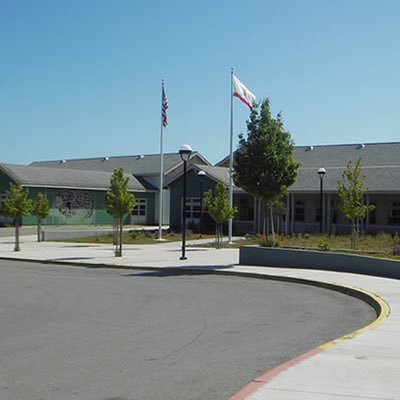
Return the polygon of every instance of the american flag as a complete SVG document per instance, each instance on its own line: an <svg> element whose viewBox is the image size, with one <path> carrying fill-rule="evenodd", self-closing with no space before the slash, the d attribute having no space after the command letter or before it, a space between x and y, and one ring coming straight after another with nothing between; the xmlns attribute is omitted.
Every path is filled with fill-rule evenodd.
<svg viewBox="0 0 400 400"><path fill-rule="evenodd" d="M167 116L166 110L168 109L168 102L164 89L164 85L162 88L162 105L161 109L162 117L162 123L163 127L166 127L168 125Z"/></svg>

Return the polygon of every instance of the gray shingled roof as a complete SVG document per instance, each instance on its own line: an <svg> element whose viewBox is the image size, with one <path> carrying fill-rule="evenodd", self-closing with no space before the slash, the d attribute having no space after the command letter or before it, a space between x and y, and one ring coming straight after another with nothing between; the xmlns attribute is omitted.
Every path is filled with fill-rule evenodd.
<svg viewBox="0 0 400 400"><path fill-rule="evenodd" d="M306 146L294 146L294 159L301 164L295 184L289 188L289 192L318 192L320 183L317 171L320 167L324 167L327 171L324 180L324 191L329 191L333 192L337 191L337 182L342 180L342 174L346 167L349 161L355 162L359 158L361 158L363 173L366 178L366 184L370 193L377 192L400 192L400 142L392 143L379 143L353 144ZM227 165L229 162L229 157L225 158L216 165Z"/></svg>
<svg viewBox="0 0 400 400"><path fill-rule="evenodd" d="M317 173L318 168L323 167L327 170L324 180L324 190L329 191L337 191L337 182L342 180L342 174L346 167L349 161L355 162L359 158L361 158L362 168L363 174L366 178L366 184L370 193L377 192L400 192L400 142L393 143L377 143L361 145L352 144L342 145L318 146L303 146L295 147L294 152L294 159L301 164L296 182L289 189L290 192L318 191L320 183Z"/></svg>
<svg viewBox="0 0 400 400"><path fill-rule="evenodd" d="M400 192L400 165L398 166L384 166L376 167L366 166L362 170L369 193L394 192ZM299 168L298 175L295 184L288 188L289 193L298 192L319 192L320 188L320 179L317 173L318 167L308 167L306 168ZM342 180L342 174L345 169L344 167L327 167L323 183L325 192L337 192L337 182ZM203 170L209 176L216 181L229 185L229 168L198 165L193 166L198 170ZM240 192L242 189L234 187L235 192Z"/></svg>
<svg viewBox="0 0 400 400"><path fill-rule="evenodd" d="M125 172L129 172L139 176L153 175L160 174L160 154L155 154L153 155L142 155L111 157L105 157L81 159L46 161L39 161L29 164L32 166L51 167L61 169L77 169L84 170L107 171L111 172L116 169L123 168ZM179 153L170 153L168 154L164 154L164 170L166 174L171 170L182 163ZM205 164L210 164L199 153L194 152L191 157L192 158L196 157L200 163L203 160Z"/></svg>
<svg viewBox="0 0 400 400"><path fill-rule="evenodd" d="M14 181L20 181L26 187L45 187L68 188L80 188L101 190L105 190L110 186L111 172L101 171L92 171L72 169L65 169L46 167L27 166L6 164L0 164L0 169ZM132 191L145 191L145 187L132 175L126 173L125 176L130 178L128 188Z"/></svg>
<svg viewBox="0 0 400 400"><path fill-rule="evenodd" d="M400 166L378 166L376 167L368 166L362 168L362 173L365 177L365 181L369 193L394 192L400 192ZM290 192L319 192L320 186L320 179L317 173L318 169L317 167L299 168L296 182L287 190ZM324 192L337 192L337 182L342 180L342 174L345 168L341 167L326 167L326 173L323 179L323 186Z"/></svg>
<svg viewBox="0 0 400 400"><path fill-rule="evenodd" d="M301 163L302 167L345 167L349 161L355 161L361 156L363 166L375 166L400 165L400 142L394 142L390 143L377 143L355 144L324 145L308 146L294 146L294 158L297 162ZM229 166L229 155L215 165L220 166Z"/></svg>
<svg viewBox="0 0 400 400"><path fill-rule="evenodd" d="M400 142L391 143L355 144L332 145L310 146L298 146L294 148L294 159L298 162L302 164L302 167L345 167L349 161L355 161L359 158L361 158L363 166L400 166Z"/></svg>

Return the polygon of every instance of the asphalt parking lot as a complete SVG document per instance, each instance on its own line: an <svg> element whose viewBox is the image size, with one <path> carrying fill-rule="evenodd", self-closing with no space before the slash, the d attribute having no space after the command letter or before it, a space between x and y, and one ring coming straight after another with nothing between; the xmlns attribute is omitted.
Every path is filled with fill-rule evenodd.
<svg viewBox="0 0 400 400"><path fill-rule="evenodd" d="M6 400L35 400L82 399L93 400L226 399L259 374L316 346L366 325L376 317L375 312L362 301L329 290L297 284L230 276L175 274L170 273L88 268L0 261L0 368L0 398Z"/></svg>

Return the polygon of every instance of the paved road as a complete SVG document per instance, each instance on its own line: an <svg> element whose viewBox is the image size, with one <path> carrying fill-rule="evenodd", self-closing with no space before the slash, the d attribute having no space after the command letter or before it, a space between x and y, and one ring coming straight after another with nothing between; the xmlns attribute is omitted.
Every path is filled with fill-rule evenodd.
<svg viewBox="0 0 400 400"><path fill-rule="evenodd" d="M311 348L365 325L376 317L374 313L365 303L345 295L313 287L248 278L207 275L171 275L147 272L105 269L91 269L0 261L0 400L165 400L223 400L244 386L248 381L269 369Z"/></svg>

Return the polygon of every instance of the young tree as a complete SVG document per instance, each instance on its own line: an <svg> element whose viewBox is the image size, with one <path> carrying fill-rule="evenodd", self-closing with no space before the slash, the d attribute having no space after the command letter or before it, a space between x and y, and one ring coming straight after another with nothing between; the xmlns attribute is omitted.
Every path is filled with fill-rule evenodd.
<svg viewBox="0 0 400 400"><path fill-rule="evenodd" d="M223 223L234 217L237 211L235 207L230 207L229 195L227 186L222 183L217 183L215 190L215 194L210 190L204 194L204 202L208 210L210 215L215 222L216 226L216 248L219 249L222 247L223 227Z"/></svg>
<svg viewBox="0 0 400 400"><path fill-rule="evenodd" d="M20 221L22 217L30 214L32 210L33 206L33 202L28 197L29 193L28 189L23 189L20 181L15 184L11 184L10 189L6 193L6 197L2 204L2 213L3 215L14 219L15 227L15 246L14 251L20 251L19 231Z"/></svg>
<svg viewBox="0 0 400 400"><path fill-rule="evenodd" d="M117 225L117 235L115 245L116 245L115 254L116 257L122 257L122 242L123 220L127 213L131 212L136 205L135 196L128 192L128 187L129 177L125 178L124 173L122 168L114 171L111 179L110 186L105 195L105 205L106 211L114 217Z"/></svg>
<svg viewBox="0 0 400 400"><path fill-rule="evenodd" d="M271 230L274 243L275 241L275 233L273 220L274 206L283 196L286 192L287 188L295 182L299 165L293 159L293 142L289 133L284 130L281 113L275 119L271 116L269 100L265 99L261 104L260 111L257 106L253 110L247 123L247 138L239 134L239 146L234 155L234 180L235 184L265 203L270 210Z"/></svg>
<svg viewBox="0 0 400 400"><path fill-rule="evenodd" d="M364 197L368 190L365 183L365 177L362 173L362 169L361 158L359 158L353 166L351 161L347 164L347 168L342 175L342 182L338 181L338 193L340 201L339 207L345 216L350 220L352 225L351 238L351 248L356 249L358 245L358 241L360 220L364 218L367 213L375 208L373 205L364 205Z"/></svg>
<svg viewBox="0 0 400 400"><path fill-rule="evenodd" d="M48 216L50 212L50 208L47 197L43 193L39 192L37 196L33 205L32 214L33 215L37 217L37 241L41 243L41 228L43 219L44 219Z"/></svg>

